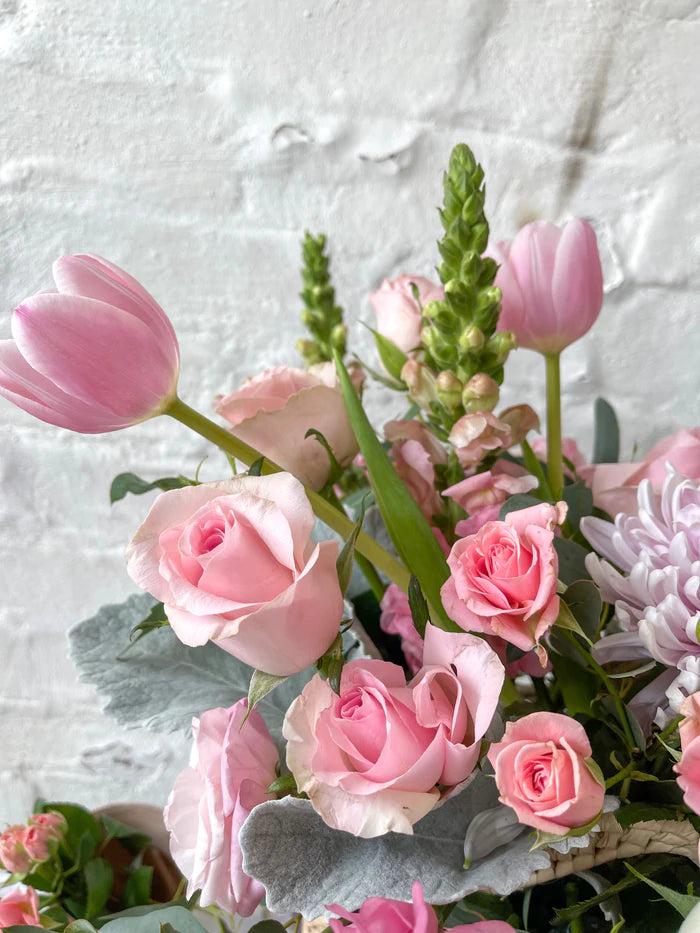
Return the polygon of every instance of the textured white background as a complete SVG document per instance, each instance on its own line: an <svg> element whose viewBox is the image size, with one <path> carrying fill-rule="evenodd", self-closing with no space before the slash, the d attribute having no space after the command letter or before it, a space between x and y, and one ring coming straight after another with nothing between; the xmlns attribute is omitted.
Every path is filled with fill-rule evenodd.
<svg viewBox="0 0 700 933"><path fill-rule="evenodd" d="M402 272L430 274L436 258L441 173L454 143L467 140L487 170L489 215L495 237L511 236L528 219L585 215L598 229L606 270L607 301L594 331L564 355L564 424L590 454L592 398L602 392L615 403L622 421L624 455L679 427L697 424L700 105L698 99L700 16L695 0L118 0L0 0L0 229L0 335L9 335L10 311L23 297L50 283L50 263L61 252L92 251L106 255L143 281L171 315L182 343L182 397L206 411L212 396L270 364L297 361L299 240L305 227L329 234L337 290L351 321L372 319L366 296L386 277ZM78 683L64 647L69 625L134 590L123 569L123 549L149 504L133 497L110 509L107 492L112 475L127 468L148 477L192 470L208 447L165 418L114 435L83 437L40 424L3 401L0 416L0 823L24 818L34 793L98 804L121 798L162 801L187 752L182 739L123 732L101 714L93 690ZM508 365L506 401L528 399L541 410L541 364L536 355L520 350ZM357 328L352 348L369 357L368 337ZM226 467L214 454L203 469L209 479Z"/></svg>

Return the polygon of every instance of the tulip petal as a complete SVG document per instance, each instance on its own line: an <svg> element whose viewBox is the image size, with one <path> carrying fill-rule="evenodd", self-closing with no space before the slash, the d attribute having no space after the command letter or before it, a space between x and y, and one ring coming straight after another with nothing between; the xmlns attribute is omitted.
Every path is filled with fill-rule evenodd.
<svg viewBox="0 0 700 933"><path fill-rule="evenodd" d="M133 315L96 300L57 294L34 295L16 309L12 321L12 332L19 350L31 366L66 392L86 402L94 402L120 415L125 423L142 420L162 408L164 398L174 390L175 381L172 364L155 341L149 328Z"/></svg>
<svg viewBox="0 0 700 933"><path fill-rule="evenodd" d="M0 394L23 410L47 423L83 433L99 433L113 431L128 426L129 422L96 403L88 403L67 394L53 382L32 368L19 351L14 340L0 340Z"/></svg>
<svg viewBox="0 0 700 933"><path fill-rule="evenodd" d="M558 245L551 284L551 292L562 348L585 334L594 323L601 309L603 297L603 279L595 232L589 224L582 219L574 218L565 225Z"/></svg>

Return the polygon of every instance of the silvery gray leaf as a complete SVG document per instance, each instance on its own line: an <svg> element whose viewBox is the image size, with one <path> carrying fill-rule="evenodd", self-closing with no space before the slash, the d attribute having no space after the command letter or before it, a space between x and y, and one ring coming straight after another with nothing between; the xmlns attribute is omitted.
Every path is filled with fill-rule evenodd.
<svg viewBox="0 0 700 933"><path fill-rule="evenodd" d="M81 680L94 685L99 695L106 699L105 711L127 728L145 727L158 732L188 731L193 717L209 709L229 706L247 695L252 669L214 644L193 648L182 644L169 627L157 629L138 641L127 651L130 630L144 618L156 602L149 594L134 594L123 603L102 606L94 616L74 626L69 633L70 653ZM282 746L281 727L286 709L315 673L315 667L310 668L287 679L259 702L258 708L278 746ZM348 659L366 656L357 636L349 632L344 634L344 646Z"/></svg>
<svg viewBox="0 0 700 933"><path fill-rule="evenodd" d="M266 887L268 908L277 913L300 911L308 920L321 915L327 904L338 903L349 910L355 910L368 898L376 895L410 902L412 882L421 880L428 903L440 904L453 902L477 890L487 890L504 895L527 883L532 872L549 866L551 860L544 850L528 851L533 841L527 834L485 856L468 870L463 870L463 845L467 828L473 816L496 806L498 796L494 780L478 772L465 789L414 825L414 836L391 833L372 839L363 839L329 828L306 800L289 797L259 805L251 812L240 834L245 870Z"/></svg>

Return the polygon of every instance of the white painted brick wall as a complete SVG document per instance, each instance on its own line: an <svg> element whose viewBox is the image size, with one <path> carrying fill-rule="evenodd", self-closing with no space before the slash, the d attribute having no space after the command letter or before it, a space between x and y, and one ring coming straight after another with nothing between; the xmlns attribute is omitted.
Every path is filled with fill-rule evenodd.
<svg viewBox="0 0 700 933"><path fill-rule="evenodd" d="M527 219L582 215L594 221L602 243L609 294L595 330L564 355L564 425L590 452L592 399L600 392L617 404L626 455L682 425L697 425L700 106L697 99L700 14L693 0L255 0L0 0L0 72L4 105L0 114L0 334L8 336L10 311L20 299L49 283L50 263L59 253L92 250L113 259L143 281L172 316L183 348L182 396L206 411L210 398L271 363L296 362L299 240L305 228L329 234L338 293L351 321L371 319L367 296L384 278L403 271L429 274L435 262L442 171L454 143L467 140L487 169L489 214L495 236L511 236ZM187 752L181 739L122 732L100 713L92 689L79 684L65 653L65 630L107 600L119 601L133 589L123 570L123 549L149 504L135 497L110 509L107 494L112 475L126 468L150 477L193 468L207 446L165 419L113 435L85 438L39 424L3 402L0 409L0 822L23 819L35 793L98 804L126 798L162 801ZM540 359L520 350L508 365L506 400L542 400ZM356 330L352 347L369 356L367 333ZM225 467L215 454L204 467L208 479Z"/></svg>

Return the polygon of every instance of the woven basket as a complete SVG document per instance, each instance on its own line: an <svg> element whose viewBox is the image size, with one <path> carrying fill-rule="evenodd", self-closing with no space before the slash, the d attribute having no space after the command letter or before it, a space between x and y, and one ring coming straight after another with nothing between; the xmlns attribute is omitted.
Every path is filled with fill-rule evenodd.
<svg viewBox="0 0 700 933"><path fill-rule="evenodd" d="M697 865L700 836L689 821L648 821L634 824L625 829L620 827L613 813L604 813L599 822L600 830L594 834L588 846L572 850L564 855L552 849L547 849L552 859L550 867L533 873L525 887L530 887L565 877L575 872L587 870L611 861L656 853L667 853L686 856ZM302 923L302 933L320 933L328 926L325 917Z"/></svg>

